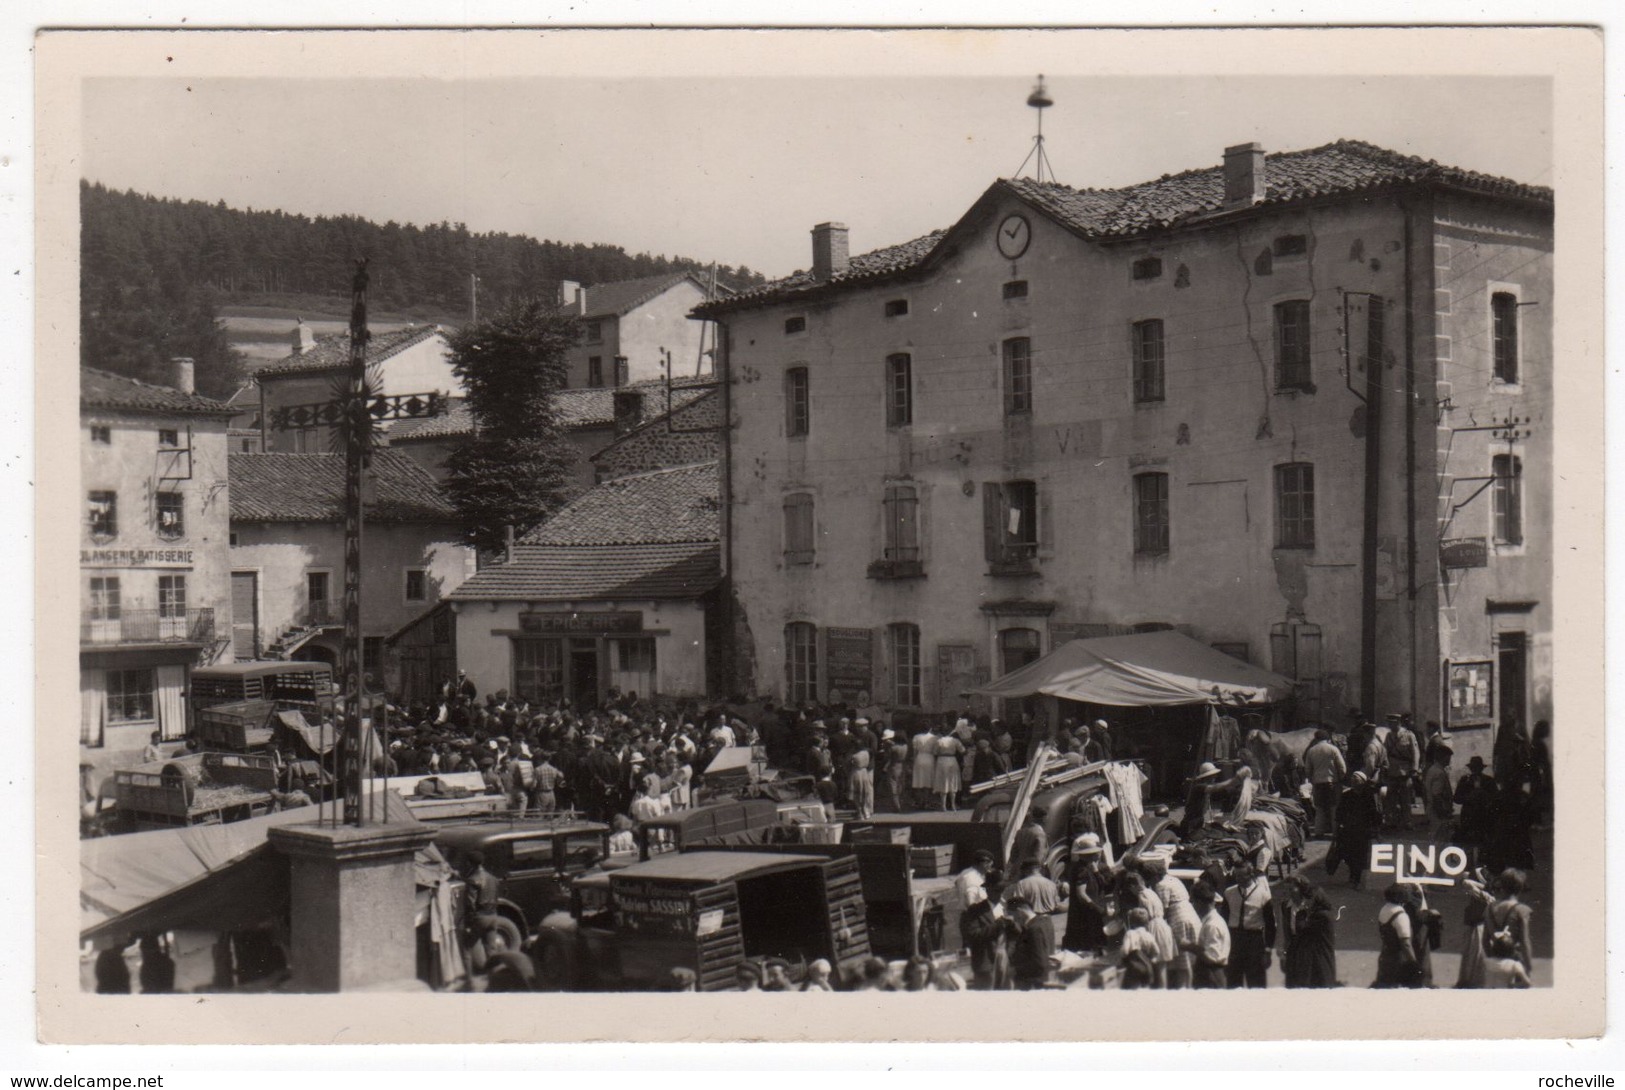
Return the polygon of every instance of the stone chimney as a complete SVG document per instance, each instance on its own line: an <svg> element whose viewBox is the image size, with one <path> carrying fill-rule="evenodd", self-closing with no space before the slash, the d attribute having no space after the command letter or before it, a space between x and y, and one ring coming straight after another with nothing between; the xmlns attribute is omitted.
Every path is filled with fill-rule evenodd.
<svg viewBox="0 0 1625 1090"><path fill-rule="evenodd" d="M1225 192L1224 205L1226 209L1246 207L1256 204L1263 200L1266 192L1266 176L1265 153L1260 143L1253 142L1226 148L1224 152L1224 170Z"/></svg>
<svg viewBox="0 0 1625 1090"><path fill-rule="evenodd" d="M291 333L292 351L294 355L299 355L314 348L316 341L316 335L313 329L303 323L302 318L296 320L296 325Z"/></svg>
<svg viewBox="0 0 1625 1090"><path fill-rule="evenodd" d="M561 308L578 304L578 297L581 292L581 283L571 280L560 280L558 295L558 304Z"/></svg>
<svg viewBox="0 0 1625 1090"><path fill-rule="evenodd" d="M811 231L813 243L812 273L815 279L822 281L847 272L849 267L848 230L844 224L829 222L815 226Z"/></svg>
<svg viewBox="0 0 1625 1090"><path fill-rule="evenodd" d="M643 409L643 391L632 389L618 389L613 394L614 435L620 436L637 427L641 421Z"/></svg>
<svg viewBox="0 0 1625 1090"><path fill-rule="evenodd" d="M576 314L584 316L587 312L587 303L586 290L578 285L574 291L574 298Z"/></svg>
<svg viewBox="0 0 1625 1090"><path fill-rule="evenodd" d="M194 360L189 357L175 357L170 360L170 386L181 393L190 394L195 393L195 371Z"/></svg>

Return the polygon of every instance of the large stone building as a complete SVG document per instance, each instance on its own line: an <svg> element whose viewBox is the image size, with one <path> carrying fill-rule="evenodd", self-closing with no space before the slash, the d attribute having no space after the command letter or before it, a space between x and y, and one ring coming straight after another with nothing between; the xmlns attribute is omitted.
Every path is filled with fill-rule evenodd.
<svg viewBox="0 0 1625 1090"><path fill-rule="evenodd" d="M176 360L173 384L161 387L82 367L80 375L82 485L87 514L81 529L81 741L83 758L102 772L130 763L154 730L171 740L187 732L185 698L192 666L211 662L224 651L231 623L227 453L229 406L193 393L191 360Z"/></svg>
<svg viewBox="0 0 1625 1090"><path fill-rule="evenodd" d="M996 181L953 227L903 244L849 257L846 227L815 227L811 270L695 309L721 325L732 440L724 456L725 563L736 608L730 662L756 663L755 688L801 702L870 690L893 708L962 707L964 692L1077 636L1173 627L1296 681L1296 717L1344 725L1346 709L1409 710L1459 731L1458 760L1489 748L1490 726L1550 716L1551 191L1345 141L1269 156L1253 144L1226 149L1222 164L1118 190L1084 190L1028 180Z"/></svg>
<svg viewBox="0 0 1625 1090"><path fill-rule="evenodd" d="M229 458L231 525L230 573L234 603L231 633L236 659L285 658L340 663L342 656L344 537L343 533L344 461L343 454L232 453ZM399 668L386 654L385 638L445 598L474 572L474 551L461 543L456 514L432 478L406 456L388 449L372 453L364 485L362 633L364 670L373 686L391 691L398 689Z"/></svg>

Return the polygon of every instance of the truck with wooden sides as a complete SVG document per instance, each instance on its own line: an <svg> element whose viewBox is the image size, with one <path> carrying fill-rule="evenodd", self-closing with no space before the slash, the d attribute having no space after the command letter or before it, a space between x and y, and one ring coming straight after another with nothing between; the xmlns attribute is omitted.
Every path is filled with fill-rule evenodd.
<svg viewBox="0 0 1625 1090"><path fill-rule="evenodd" d="M670 986L672 970L681 967L695 972L701 992L735 988L737 968L745 960L778 957L797 967L823 957L841 974L855 972L871 951L857 858L790 853L704 850L665 854L618 870L584 875L574 882L571 911L554 913L544 920L533 948L543 986L557 990L663 990Z"/></svg>
<svg viewBox="0 0 1625 1090"><path fill-rule="evenodd" d="M198 753L146 764L114 773L115 814L110 827L121 832L224 823L270 813L275 803L271 792L276 786L276 770L270 757L230 753Z"/></svg>

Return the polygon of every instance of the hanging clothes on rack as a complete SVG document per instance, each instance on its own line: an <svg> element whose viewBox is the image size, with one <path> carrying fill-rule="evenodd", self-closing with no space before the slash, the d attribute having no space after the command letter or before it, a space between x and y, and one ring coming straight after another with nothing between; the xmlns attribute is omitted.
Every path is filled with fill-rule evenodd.
<svg viewBox="0 0 1625 1090"><path fill-rule="evenodd" d="M1141 819L1144 812L1142 790L1147 778L1135 764L1125 762L1106 766L1102 771L1108 783L1108 788L1116 813L1117 839L1125 845L1131 845L1144 835L1144 828Z"/></svg>

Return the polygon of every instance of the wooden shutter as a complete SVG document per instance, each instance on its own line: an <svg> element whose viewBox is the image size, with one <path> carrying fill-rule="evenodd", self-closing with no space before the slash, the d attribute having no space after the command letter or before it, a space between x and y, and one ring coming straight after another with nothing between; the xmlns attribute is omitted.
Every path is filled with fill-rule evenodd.
<svg viewBox="0 0 1625 1090"><path fill-rule="evenodd" d="M984 543L986 560L990 563L998 562L1003 557L1004 524L1004 502L1002 486L996 482L983 482L982 487L984 503Z"/></svg>
<svg viewBox="0 0 1625 1090"><path fill-rule="evenodd" d="M81 671L81 744L94 747L102 745L105 719L105 670L84 667Z"/></svg>
<svg viewBox="0 0 1625 1090"><path fill-rule="evenodd" d="M1052 491L1047 482L1034 482L1035 504L1038 523L1038 547L1040 555L1046 557L1054 556L1055 538L1053 519Z"/></svg>

